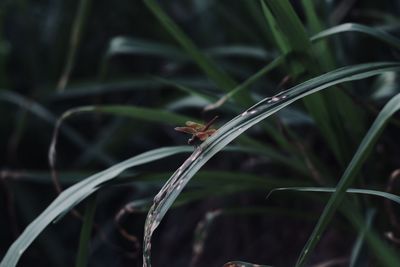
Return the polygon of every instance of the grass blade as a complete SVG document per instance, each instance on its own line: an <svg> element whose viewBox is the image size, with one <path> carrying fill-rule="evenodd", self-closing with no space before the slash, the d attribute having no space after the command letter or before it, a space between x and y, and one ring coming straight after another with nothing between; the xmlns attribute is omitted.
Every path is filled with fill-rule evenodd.
<svg viewBox="0 0 400 267"><path fill-rule="evenodd" d="M320 32L309 39L314 42L322 39L328 37L341 33L356 32L363 33L375 38L381 41L386 43L395 48L400 49L400 39L397 38L381 30L371 27L360 24L354 23L345 23L325 30Z"/></svg>
<svg viewBox="0 0 400 267"><path fill-rule="evenodd" d="M31 113L35 115L47 123L53 126L57 124L57 117L44 107L38 103L32 100L24 98L24 97L14 92L0 89L0 99L14 104L19 106L27 110ZM72 128L67 125L65 125L59 130L67 137L80 148L85 150L89 149L89 146L85 140ZM113 159L102 151L98 149L95 154L98 160L100 160L106 164L111 164L115 161Z"/></svg>
<svg viewBox="0 0 400 267"><path fill-rule="evenodd" d="M262 0L261 3L264 13L270 28L275 29L273 33L279 48L282 53L287 54L290 52L294 55L289 62L290 73L295 79L301 74L307 72L312 75L317 75L321 72L318 66L322 64L317 60L317 55L311 53L311 43L307 34L299 18L292 7L289 1L285 0L274 0L268 1ZM341 138L336 133L343 133L342 129L336 130L333 122L337 121L333 117L338 115L332 111L333 107L330 106L326 98L319 94L315 94L303 100L309 113L313 117L326 140L339 162L344 162L344 149L345 145L340 142ZM337 95L340 92L332 92L331 94ZM347 113L352 115L352 112Z"/></svg>
<svg viewBox="0 0 400 267"><path fill-rule="evenodd" d="M294 51L302 53L309 51L311 47L310 42L307 35L305 30L299 18L292 7L288 0L267 0L269 1L262 0L263 10L264 12L267 11L267 20L271 21L272 17L276 20L276 24L271 25L271 29L272 28L280 27L279 28L283 34L282 38L280 34L276 35L277 31L273 32L275 37L279 36L280 41L278 42Z"/></svg>
<svg viewBox="0 0 400 267"><path fill-rule="evenodd" d="M11 246L0 263L0 267L12 267L16 266L21 256L29 246L47 226L62 216L83 200L98 190L101 186L117 177L121 173L127 169L171 156L180 153L192 152L192 147L182 146L172 147L161 148L149 151L136 156L121 162L101 172L97 173L70 187L62 192L33 222L29 224L18 238Z"/></svg>
<svg viewBox="0 0 400 267"><path fill-rule="evenodd" d="M131 118L140 119L152 122L166 123L176 125L183 124L189 120L193 120L192 118L182 115L174 113L161 109L149 108L135 106L129 105L131 106L123 105L105 105L103 106L93 106L91 111L96 112L115 115L131 117Z"/></svg>
<svg viewBox="0 0 400 267"><path fill-rule="evenodd" d="M396 95L384 107L365 136L339 182L335 191L330 198L317 224L303 249L303 250L298 259L296 266L304 266L310 254L315 247L318 241L317 237L321 235L327 226L334 213L341 202L347 189L352 183L359 172L362 165L372 150L373 147L377 141L387 122L394 113L400 109L400 95Z"/></svg>
<svg viewBox="0 0 400 267"><path fill-rule="evenodd" d="M157 56L183 61L189 59L188 56L179 49L171 45L161 43L143 39L121 36L112 39L110 42L105 56L108 58L121 54ZM272 55L268 53L260 47L240 45L234 45L230 46L220 46L209 48L202 52L206 55L213 57L241 57L252 58L262 60L270 59Z"/></svg>
<svg viewBox="0 0 400 267"><path fill-rule="evenodd" d="M366 231L367 231L371 228L372 222L375 216L376 212L374 209L369 209L367 212L366 216L366 220L365 224L366 228L361 230L359 234L353 247L350 259L349 266L350 267L354 267L359 266L361 260L362 262L362 258L363 247L365 240Z"/></svg>
<svg viewBox="0 0 400 267"><path fill-rule="evenodd" d="M207 56L200 51L196 46L185 34L168 16L160 7L154 0L144 0L144 2L165 28L178 42L192 58L208 77L220 88L226 92L228 92L232 89L237 85L235 81L227 74L221 69ZM250 97L242 94L242 98L236 98L236 100L241 99L239 103L250 103Z"/></svg>
<svg viewBox="0 0 400 267"><path fill-rule="evenodd" d="M154 0L145 0L144 2L157 18L165 28L179 43L185 50L193 59L206 74L211 80L215 82L217 86L226 91L228 91L235 87L236 83L219 68L215 64L211 59L205 56L196 46L175 23L168 16L160 7Z"/></svg>
<svg viewBox="0 0 400 267"><path fill-rule="evenodd" d="M237 57L250 58L260 60L268 60L272 59L273 55L261 47L250 46L244 45L232 45L228 46L219 46L210 48L206 50L205 49L205 53L213 57Z"/></svg>
<svg viewBox="0 0 400 267"><path fill-rule="evenodd" d="M325 28L323 24L317 14L314 4L313 0L302 0L302 4L306 18L308 27L309 27L311 34L315 34L322 31ZM335 62L330 49L327 42L323 41L316 44L314 51L315 55L319 58L325 59L318 62L323 65L325 69L333 69L335 66Z"/></svg>
<svg viewBox="0 0 400 267"><path fill-rule="evenodd" d="M398 204L400 204L400 196L386 192L382 191L366 189L349 188L345 191L346 193L361 194L376 196L382 197L392 201ZM336 188L320 187L288 187L284 188L277 188L272 190L269 194L269 196L273 193L277 191L290 191L311 192L315 192L332 193L336 191Z"/></svg>
<svg viewBox="0 0 400 267"><path fill-rule="evenodd" d="M262 68L247 79L242 83L234 88L228 93L226 94L216 102L209 105L205 107L205 110L208 111L214 109L215 109L221 106L228 100L234 96L241 91L247 88L269 72L271 71L283 63L285 58L284 56L280 56L275 59Z"/></svg>
<svg viewBox="0 0 400 267"><path fill-rule="evenodd" d="M106 53L106 58L108 58L121 54L145 55L158 56L169 58L176 60L187 60L187 56L178 49L170 45L150 41L137 38L119 36L114 38L110 41L109 46Z"/></svg>
<svg viewBox="0 0 400 267"><path fill-rule="evenodd" d="M51 203L49 207L30 224L8 250L0 265L0 267L11 267L16 266L22 254L43 230L50 224L56 220L58 220L71 209L87 197L93 194L102 186L106 183L110 183L114 182L116 177L126 169L150 162L174 155L178 153L187 153L193 151L193 148L188 146L183 146L179 147L174 147L162 148L149 151L129 159L82 180L64 191ZM246 188L262 187L266 189L278 186L293 184L293 180L284 181L281 179L265 179L254 175L242 174L227 172L200 172L195 185L212 188L207 194L220 195L221 190L215 190L217 184L220 188L222 184L230 183L237 184L237 186L224 190L223 194L241 191ZM165 176L165 172L158 175L154 174L142 177L135 177L135 181L139 184L144 181L159 183ZM185 200L186 202L192 199L204 198L205 193L202 191L198 196L191 196ZM255 151L236 147L229 150L253 153ZM73 178L68 181L75 181ZM130 176L134 175L130 172Z"/></svg>
<svg viewBox="0 0 400 267"><path fill-rule="evenodd" d="M395 267L400 266L400 262L399 257L397 252L393 250L393 249L380 239L378 235L373 231L368 231L367 226L359 215L347 209L343 209L346 213L346 218L352 223L355 228L360 229L365 232L365 238L370 248L373 249L375 257L382 263L378 266L382 266Z"/></svg>
<svg viewBox="0 0 400 267"><path fill-rule="evenodd" d="M66 111L62 115L57 121L53 133L48 153L49 162L52 174L52 179L55 186L56 190L60 192L61 188L56 174L56 149L59 131L65 119L69 117L80 113L93 112L98 112L115 115L123 116L127 116L132 118L162 123L180 124L184 124L186 121L191 120L189 117L184 116L162 110L131 106L115 105L105 106L86 106L74 108ZM92 150L88 149L92 155L97 147L96 145L92 146Z"/></svg>
<svg viewBox="0 0 400 267"><path fill-rule="evenodd" d="M96 209L97 203L97 194L94 194L89 198L87 203L80 236L78 252L76 264L75 267L86 267L88 262L89 247L91 234L93 225L94 217Z"/></svg>
<svg viewBox="0 0 400 267"><path fill-rule="evenodd" d="M194 175L206 162L232 141L239 136L245 131L281 109L306 96L337 84L362 79L388 71L400 71L400 63L369 63L339 69L328 73L307 81L286 91L280 93L271 98L264 99L243 113L233 119L220 128L216 133L203 142L169 179L154 199L154 202L146 218L143 254L144 267L151 267L151 238L153 233L174 201L186 185Z"/></svg>
<svg viewBox="0 0 400 267"><path fill-rule="evenodd" d="M53 137L49 151L49 158L53 159L50 166L54 166L54 160L59 129L66 119L76 114L91 112L96 112L118 116L124 116L149 122L165 123L173 125L182 125L187 121L196 121L195 118L185 116L164 110L160 110L140 107L123 105L105 105L101 106L86 106L74 108L64 112L58 121L54 130ZM243 152L249 152L265 156L279 163L281 163L304 175L308 175L308 172L304 165L285 156L274 148L257 142L255 143L248 137L243 136L241 140L245 143L246 147L241 147L239 150Z"/></svg>
<svg viewBox="0 0 400 267"><path fill-rule="evenodd" d="M357 254L360 249L361 243L365 236L369 244L374 251L378 259L386 266L390 266L392 267L399 266L400 260L395 252L391 248L381 241L377 235L373 231L369 229L371 224L372 214L371 213L367 214L367 222L368 223L364 224L357 212L354 208L344 207L342 211L350 221L357 229L361 231L360 239L357 240L356 246L354 251ZM345 191L347 193L365 194L369 195L378 196L388 199L400 205L400 197L396 195L385 192L375 190L357 189L352 188ZM281 188L272 190L269 195L275 191L284 191L288 190L292 191L313 192L327 192L332 193L336 192L336 188L308 187L293 187L289 188ZM351 263L354 263L354 258L352 255L352 259Z"/></svg>
<svg viewBox="0 0 400 267"><path fill-rule="evenodd" d="M90 8L91 4L91 0L80 0L78 9L71 33L69 46L69 50L66 59L66 63L64 69L60 78L58 82L57 89L58 92L63 92L68 82L72 70L74 66L77 52L80 42L82 34L85 24Z"/></svg>
<svg viewBox="0 0 400 267"><path fill-rule="evenodd" d="M267 6L263 0L260 0L261 6L266 20L271 32L273 36L273 40L275 41L277 47L278 47L282 54L286 54L291 51L291 47L290 43L286 40L284 35L280 30L279 26L278 26L276 21L270 10Z"/></svg>

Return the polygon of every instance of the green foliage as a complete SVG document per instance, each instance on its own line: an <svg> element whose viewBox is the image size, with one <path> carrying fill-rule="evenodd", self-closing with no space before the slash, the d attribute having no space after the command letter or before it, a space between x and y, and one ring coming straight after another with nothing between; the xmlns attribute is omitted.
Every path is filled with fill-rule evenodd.
<svg viewBox="0 0 400 267"><path fill-rule="evenodd" d="M344 1L336 6L326 1L301 0L217 1L204 0L182 1L120 1L114 5L86 0L48 3L22 0L0 3L0 135L1 143L0 196L4 220L0 221L1 267L23 266L24 262L58 266L78 266L141 265L147 267L156 262L162 266L305 266L331 260L327 255L343 255L342 251L328 251L318 241L333 242L325 232L339 233L349 266L400 266L399 251L390 244L393 238L383 239L381 234L396 227L396 216L390 207L400 203L394 187L397 174L400 95L398 74L400 70L398 27L398 3L359 2L356 7ZM190 136L173 130L189 121L205 124L217 115L218 119L210 127L218 130L201 143L200 135L208 129L194 127ZM173 226L186 237L174 240L166 233ZM238 240L244 248L251 241L252 253L236 247L233 240ZM300 227L313 225L317 222L307 241L301 238L310 234ZM288 228L297 232L284 238L277 232ZM161 222L165 223L156 242L152 237ZM194 146L179 146L192 137L198 141ZM246 234L241 233L234 224L246 224ZM386 200L386 209L381 208L380 197ZM264 198L269 192L276 192L273 197ZM318 205L326 205L320 215ZM84 216L77 216L83 205ZM186 254L192 246L192 256ZM122 248L127 241L129 250ZM75 217L64 216L71 212Z"/></svg>

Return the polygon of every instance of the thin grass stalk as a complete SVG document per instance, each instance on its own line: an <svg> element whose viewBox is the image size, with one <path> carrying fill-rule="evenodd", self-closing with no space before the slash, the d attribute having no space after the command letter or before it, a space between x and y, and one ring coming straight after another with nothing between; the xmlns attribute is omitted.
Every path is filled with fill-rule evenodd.
<svg viewBox="0 0 400 267"><path fill-rule="evenodd" d="M95 213L97 205L97 193L96 193L89 197L86 206L85 213L83 223L81 230L79 244L78 253L76 261L76 267L85 267L88 265L88 261L90 244L91 233L93 228L94 218Z"/></svg>
<svg viewBox="0 0 400 267"><path fill-rule="evenodd" d="M64 69L56 87L58 92L64 91L67 84L73 68L75 64L76 56L81 39L82 34L84 30L85 24L89 13L92 0L80 0L78 9L71 32L70 39L69 48L66 59L66 63Z"/></svg>

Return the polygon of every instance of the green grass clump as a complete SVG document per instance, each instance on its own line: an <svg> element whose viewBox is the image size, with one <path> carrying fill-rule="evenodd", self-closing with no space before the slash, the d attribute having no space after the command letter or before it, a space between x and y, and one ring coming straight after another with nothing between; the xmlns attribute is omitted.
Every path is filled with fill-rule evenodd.
<svg viewBox="0 0 400 267"><path fill-rule="evenodd" d="M371 1L334 5L325 1L302 0L295 3L288 0L230 1L121 1L110 9L110 4L82 0L77 2L41 3L30 1L3 2L0 6L0 93L2 163L0 171L4 218L0 225L0 267L21 266L27 262L42 266L153 266L306 266L333 261L351 266L400 266L397 244L398 224L394 206L400 203L395 187L398 171L398 146L400 97L398 75L400 67L397 11L400 5L393 3L385 5ZM218 130L201 143L200 137L205 128L192 126L193 133L186 136L173 130L189 121L204 124L218 115L212 126ZM199 138L194 146L186 146L187 138ZM342 244L337 250L330 250L338 241Z"/></svg>

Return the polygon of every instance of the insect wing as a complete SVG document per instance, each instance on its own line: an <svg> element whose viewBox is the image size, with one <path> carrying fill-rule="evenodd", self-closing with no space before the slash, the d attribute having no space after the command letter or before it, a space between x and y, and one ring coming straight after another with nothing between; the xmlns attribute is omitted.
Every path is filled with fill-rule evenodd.
<svg viewBox="0 0 400 267"><path fill-rule="evenodd" d="M204 125L202 124L190 121L187 121L186 124L186 126L194 129L198 131L199 131L204 128Z"/></svg>
<svg viewBox="0 0 400 267"><path fill-rule="evenodd" d="M193 128L189 127L175 127L174 130L181 132L187 133L189 134L193 134L197 133L197 130Z"/></svg>

